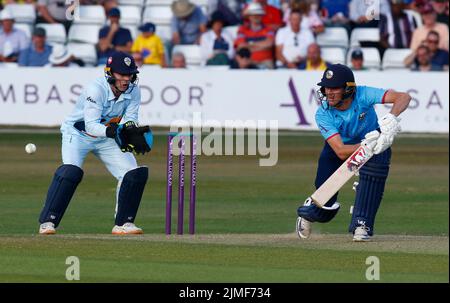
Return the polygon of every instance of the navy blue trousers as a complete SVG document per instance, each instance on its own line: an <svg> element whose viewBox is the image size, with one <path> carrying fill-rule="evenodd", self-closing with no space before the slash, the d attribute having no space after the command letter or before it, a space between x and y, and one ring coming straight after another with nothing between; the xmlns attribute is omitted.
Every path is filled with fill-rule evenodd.
<svg viewBox="0 0 450 303"><path fill-rule="evenodd" d="M391 155L391 149L389 148L380 154L373 156L360 170L360 180L357 191L352 219L349 228L349 232L353 232L361 221L369 228L369 234L373 235L373 228L377 211L381 202L388 173ZM315 181L316 188L319 188L344 162L335 153L329 144L326 141L319 158L318 164L318 168ZM330 206L337 202L338 192L324 205Z"/></svg>

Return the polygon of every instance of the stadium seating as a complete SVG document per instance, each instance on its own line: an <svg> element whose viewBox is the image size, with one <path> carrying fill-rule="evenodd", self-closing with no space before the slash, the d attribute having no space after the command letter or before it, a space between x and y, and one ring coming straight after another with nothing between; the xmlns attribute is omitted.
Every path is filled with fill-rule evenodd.
<svg viewBox="0 0 450 303"><path fill-rule="evenodd" d="M347 49L348 48L349 40L348 36L347 31L345 28L341 27L327 27L323 33L317 35L316 40L318 44L322 47L339 47Z"/></svg>
<svg viewBox="0 0 450 303"><path fill-rule="evenodd" d="M174 0L145 0L145 6L159 5L164 6L170 6Z"/></svg>
<svg viewBox="0 0 450 303"><path fill-rule="evenodd" d="M99 37L99 31L101 27L101 26L97 25L77 24L73 24L70 28L69 30L68 39L69 42L84 43L89 43L94 44L98 43Z"/></svg>
<svg viewBox="0 0 450 303"><path fill-rule="evenodd" d="M148 6L144 9L143 18L143 23L150 22L154 23L158 26L159 25L170 25L172 17L172 12L170 6Z"/></svg>
<svg viewBox="0 0 450 303"><path fill-rule="evenodd" d="M400 70L409 70L405 66L403 62L406 57L410 54L411 54L411 50L409 49L395 49L391 48L393 49L387 49L384 53L382 62L382 66L383 70L395 69Z"/></svg>
<svg viewBox="0 0 450 303"><path fill-rule="evenodd" d="M345 64L345 52L343 48L337 47L325 47L321 48L321 55L324 60L330 63L335 64L339 63L341 64Z"/></svg>
<svg viewBox="0 0 450 303"><path fill-rule="evenodd" d="M79 10L75 10L74 20L73 24L83 24L104 25L106 21L106 19L105 12L103 6L99 5L80 5Z"/></svg>
<svg viewBox="0 0 450 303"><path fill-rule="evenodd" d="M208 0L190 0L190 2L199 6L207 6L208 4Z"/></svg>
<svg viewBox="0 0 450 303"><path fill-rule="evenodd" d="M421 14L413 10L404 10L404 12L408 15L412 16L414 18L417 25L417 27L419 27L423 25Z"/></svg>
<svg viewBox="0 0 450 303"><path fill-rule="evenodd" d="M378 28L354 28L352 32L350 38L350 47L361 46L360 43L362 41L368 41L376 43L378 43L380 39L380 35L379 30Z"/></svg>
<svg viewBox="0 0 450 303"><path fill-rule="evenodd" d="M63 25L59 23L52 24L44 23L39 23L35 25L37 26L35 27L40 27L45 29L46 30L47 42L51 44L55 43L59 43L64 44L66 41L66 33L65 29Z"/></svg>
<svg viewBox="0 0 450 303"><path fill-rule="evenodd" d="M141 23L141 14L142 10L140 7L136 6L119 6L119 9L121 13L120 23L123 27L123 25L128 25L139 26Z"/></svg>
<svg viewBox="0 0 450 303"><path fill-rule="evenodd" d="M379 70L381 67L381 61L380 54L378 49L373 47L370 47L366 48L357 48L362 51L364 59L364 67L371 69ZM351 54L354 49L355 48L353 48L348 51L347 56L347 65L351 67Z"/></svg>
<svg viewBox="0 0 450 303"><path fill-rule="evenodd" d="M93 44L83 43L69 43L68 46L68 50L78 58L82 59L87 65L93 66L97 65L97 55L95 46Z"/></svg>
<svg viewBox="0 0 450 303"><path fill-rule="evenodd" d="M98 43L98 36L100 28L107 22L103 6L99 5L82 5L75 12L79 15L74 17L74 22L67 35L63 24L48 24L40 23L35 25L36 17L36 11L33 4L9 4L4 7L12 12L16 20L15 27L24 31L28 37L32 37L33 27L38 26L44 28L47 34L47 44L70 44L73 51L80 51L89 64L95 64L96 60L95 44ZM360 48L364 55L364 66L369 69L406 69L403 64L403 60L409 53L409 49L388 49L382 61L379 52L372 44L378 43L380 35L378 28L354 28L349 37L347 30L343 27L326 27L324 32L317 35L316 40L322 49L322 58L331 63L350 64L351 51L355 48ZM173 16L171 5L174 0L118 0L121 17L121 26L130 30L133 40L139 35L138 26L150 21L156 25L156 33L165 42L171 41L172 36L170 23ZM198 68L201 64L199 45L179 45L174 47L171 53L181 52L185 55L187 64L191 68ZM229 34L234 41L237 37L239 26L227 26L223 30ZM420 14L412 10L405 10L406 14L413 17L419 27L423 24ZM206 14L209 0L189 0L201 7Z"/></svg>
<svg viewBox="0 0 450 303"><path fill-rule="evenodd" d="M182 53L185 57L186 61L186 65L189 67L199 67L202 61L200 47L197 45L175 45L172 51L172 55L175 53Z"/></svg>
<svg viewBox="0 0 450 303"><path fill-rule="evenodd" d="M122 5L131 6L136 6L143 7L145 4L145 0L118 0L119 6L124 6Z"/></svg>
<svg viewBox="0 0 450 303"><path fill-rule="evenodd" d="M16 23L21 23L34 24L36 19L36 12L35 8L33 4L7 4L4 9L8 9L13 15Z"/></svg>
<svg viewBox="0 0 450 303"><path fill-rule="evenodd" d="M171 35L171 29L169 25L156 25L156 34L164 41L170 41L172 36Z"/></svg>
<svg viewBox="0 0 450 303"><path fill-rule="evenodd" d="M32 25L25 23L14 23L14 28L21 30L25 33L28 38L31 38L32 34Z"/></svg>

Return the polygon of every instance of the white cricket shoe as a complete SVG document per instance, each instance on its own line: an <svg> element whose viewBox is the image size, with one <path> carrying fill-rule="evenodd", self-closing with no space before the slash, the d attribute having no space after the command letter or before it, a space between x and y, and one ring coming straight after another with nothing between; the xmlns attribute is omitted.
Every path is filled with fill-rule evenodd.
<svg viewBox="0 0 450 303"><path fill-rule="evenodd" d="M56 231L54 223L50 222L46 222L41 224L39 230L39 234L47 235L52 234L56 234Z"/></svg>
<svg viewBox="0 0 450 303"><path fill-rule="evenodd" d="M298 217L296 223L296 229L297 235L302 239L308 239L311 233L311 227L312 223L309 221L301 217Z"/></svg>
<svg viewBox="0 0 450 303"><path fill-rule="evenodd" d="M143 230L142 229L137 227L134 223L128 222L121 226L115 225L112 230L112 234L118 235L133 234L143 234Z"/></svg>
<svg viewBox="0 0 450 303"><path fill-rule="evenodd" d="M355 229L353 237L353 241L356 242L367 242L371 241L371 238L369 234L368 235L369 228L362 224Z"/></svg>

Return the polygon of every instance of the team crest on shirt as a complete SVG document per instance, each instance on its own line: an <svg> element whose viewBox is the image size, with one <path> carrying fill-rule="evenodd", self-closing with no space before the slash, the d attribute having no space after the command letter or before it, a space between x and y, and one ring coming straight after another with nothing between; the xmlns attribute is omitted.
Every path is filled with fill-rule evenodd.
<svg viewBox="0 0 450 303"><path fill-rule="evenodd" d="M325 75L325 76L327 79L331 79L333 76L333 72L334 71L328 70Z"/></svg>
<svg viewBox="0 0 450 303"><path fill-rule="evenodd" d="M366 115L366 113L365 112L361 113L358 117L358 121L359 119L360 121L364 119Z"/></svg>
<svg viewBox="0 0 450 303"><path fill-rule="evenodd" d="M129 57L125 57L124 59L124 63L128 66L132 65L131 64L131 59Z"/></svg>
<svg viewBox="0 0 450 303"><path fill-rule="evenodd" d="M112 58L111 55L108 59L107 63L108 63L109 66L112 62Z"/></svg>

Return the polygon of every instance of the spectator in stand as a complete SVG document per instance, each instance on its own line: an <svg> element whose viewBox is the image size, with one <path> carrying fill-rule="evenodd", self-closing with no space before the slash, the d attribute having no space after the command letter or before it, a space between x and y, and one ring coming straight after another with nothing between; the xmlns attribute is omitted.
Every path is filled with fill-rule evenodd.
<svg viewBox="0 0 450 303"><path fill-rule="evenodd" d="M421 13L423 22L423 26L417 28L413 33L412 39L410 47L412 50L416 50L418 46L425 42L425 40L429 32L433 30L439 33L440 39L439 48L443 49L448 51L449 47L449 33L448 26L445 24L437 22L436 21L437 16L431 5L427 4L421 7Z"/></svg>
<svg viewBox="0 0 450 303"><path fill-rule="evenodd" d="M171 21L172 39L172 45L183 44L199 44L201 34L205 32L207 28L206 27L207 19L200 7L192 3L188 0L178 0L173 2L171 6L173 14L174 15Z"/></svg>
<svg viewBox="0 0 450 303"><path fill-rule="evenodd" d="M21 51L29 46L29 40L25 33L21 30L17 29L13 27L14 23L14 18L12 14L8 9L5 9L0 12L0 23L2 27L2 31L0 31L0 62L17 62L17 59L20 52Z"/></svg>
<svg viewBox="0 0 450 303"><path fill-rule="evenodd" d="M424 43L428 48L431 60L431 65L440 67L444 70L449 70L449 52L438 47L440 39L439 34L435 31L430 31L427 36L427 38ZM409 67L413 64L418 64L417 59L416 61L417 55L417 50L411 53L404 61L405 65Z"/></svg>
<svg viewBox="0 0 450 303"><path fill-rule="evenodd" d="M114 51L120 51L130 53L133 41L129 30L120 26L119 19L120 21L120 10L117 8L113 8L109 10L108 19L110 24L100 29L99 34L99 41L97 45L98 57L98 65L106 64L107 58L111 56Z"/></svg>
<svg viewBox="0 0 450 303"><path fill-rule="evenodd" d="M325 21L324 21L327 26L342 26L346 27L349 22L349 6L350 0L321 0L319 10L322 16L324 17Z"/></svg>
<svg viewBox="0 0 450 303"><path fill-rule="evenodd" d="M262 23L266 26L273 30L275 32L284 25L282 14L281 10L275 6L269 5L267 0L254 0L254 2L259 3L263 9L265 13L265 14L262 19Z"/></svg>
<svg viewBox="0 0 450 303"><path fill-rule="evenodd" d="M411 70L414 71L441 71L443 70L442 66L439 66L431 63L431 54L429 48L425 45L420 45L417 49L415 53L414 63L411 66ZM408 62L404 62L407 67L406 63Z"/></svg>
<svg viewBox="0 0 450 303"><path fill-rule="evenodd" d="M49 57L52 51L52 46L46 44L46 32L44 28L36 27L33 33L31 46L21 51L18 58L18 64L21 66L43 66L47 65L49 61Z"/></svg>
<svg viewBox="0 0 450 303"><path fill-rule="evenodd" d="M357 71L367 70L364 66L364 60L363 53L360 49L356 49L352 51L351 56L351 69Z"/></svg>
<svg viewBox="0 0 450 303"><path fill-rule="evenodd" d="M421 8L426 4L428 4L430 0L412 0L412 1L409 6L409 9L411 9L419 13L420 13Z"/></svg>
<svg viewBox="0 0 450 303"><path fill-rule="evenodd" d="M108 16L109 12L112 8L117 8L118 6L118 0L98 0L99 4L102 5L105 11L105 15Z"/></svg>
<svg viewBox="0 0 450 303"><path fill-rule="evenodd" d="M381 14L388 15L390 14L390 8L388 0L351 0L349 7L349 16L351 20L351 24L352 28L359 27L378 27L378 19Z"/></svg>
<svg viewBox="0 0 450 303"><path fill-rule="evenodd" d="M185 57L183 53L182 53L177 52L172 55L172 63L171 67L174 68L184 69L188 66L186 66L186 61Z"/></svg>
<svg viewBox="0 0 450 303"><path fill-rule="evenodd" d="M244 0L208 0L207 9L207 16L210 21L213 13L217 11L221 12L224 17L226 23L230 26L238 25L242 22L241 9L241 5Z"/></svg>
<svg viewBox="0 0 450 303"><path fill-rule="evenodd" d="M426 42L425 43L428 47L430 51L431 61L431 63L437 65L442 66L444 70L448 70L449 68L449 52L443 49L439 49L438 44L439 46L440 38L439 33L435 31L430 31L427 36Z"/></svg>
<svg viewBox="0 0 450 303"><path fill-rule="evenodd" d="M449 0L432 0L431 3L435 12L437 13L437 22L444 23L448 26L449 26Z"/></svg>
<svg viewBox="0 0 450 303"><path fill-rule="evenodd" d="M319 9L318 0L309 0L307 1L308 5L306 7L305 16L305 20L307 20L309 25L309 27L313 32L316 35L321 33L324 32L325 28L324 24L319 15Z"/></svg>
<svg viewBox="0 0 450 303"><path fill-rule="evenodd" d="M298 64L306 58L307 48L309 45L315 41L313 34L308 28L301 28L302 18L302 14L300 11L292 10L290 14L289 22L287 26L280 29L276 35L276 53L277 65L289 68L297 68Z"/></svg>
<svg viewBox="0 0 450 303"><path fill-rule="evenodd" d="M65 0L37 0L37 10L38 14L37 18L36 23L63 23L67 33L72 22L66 18L66 12L70 6Z"/></svg>
<svg viewBox="0 0 450 303"><path fill-rule="evenodd" d="M165 68L165 51L163 42L160 37L155 34L156 28L155 24L148 22L139 27L141 34L136 38L131 49L132 54L136 61L140 63L141 59L143 64L158 65Z"/></svg>
<svg viewBox="0 0 450 303"><path fill-rule="evenodd" d="M244 47L250 49L253 62L260 68L265 68L274 69L274 55L273 51L274 45L274 32L262 23L262 17L265 13L263 9L259 3L253 2L248 5L244 11L244 16L250 21L239 28L235 45L237 49Z"/></svg>
<svg viewBox="0 0 450 303"><path fill-rule="evenodd" d="M220 11L216 11L212 16L210 21L207 27L211 29L202 34L200 44L202 60L202 65L229 65L230 61L233 57L234 54L233 41L232 37L226 32L223 31L223 27L227 24L223 15Z"/></svg>
<svg viewBox="0 0 450 303"><path fill-rule="evenodd" d="M298 69L302 70L315 71L325 71L330 65L331 64L322 59L320 46L316 43L313 43L308 46L306 60L303 61L299 64Z"/></svg>
<svg viewBox="0 0 450 303"><path fill-rule="evenodd" d="M235 55L234 59L231 61L230 66L231 69L258 69L258 67L252 62L251 57L251 51L247 48L243 47L238 50Z"/></svg>
<svg viewBox="0 0 450 303"><path fill-rule="evenodd" d="M302 14L302 21L301 28L307 28L311 30L315 34L322 33L325 29L324 25L318 14L318 7L317 3L313 0L290 0L289 8L285 10L284 15L284 21L286 24L289 23L289 18L291 10L299 10Z"/></svg>
<svg viewBox="0 0 450 303"><path fill-rule="evenodd" d="M380 46L385 49L390 48L408 48L411 43L412 36L414 31L417 27L416 21L412 15L409 15L404 12L405 6L405 0L390 0L391 10L391 14L387 15L381 14L379 23L380 33Z"/></svg>
<svg viewBox="0 0 450 303"><path fill-rule="evenodd" d="M63 45L56 45L54 46L53 47L52 52L49 58L50 66L53 67L83 67L85 64L81 59L77 58Z"/></svg>

